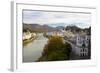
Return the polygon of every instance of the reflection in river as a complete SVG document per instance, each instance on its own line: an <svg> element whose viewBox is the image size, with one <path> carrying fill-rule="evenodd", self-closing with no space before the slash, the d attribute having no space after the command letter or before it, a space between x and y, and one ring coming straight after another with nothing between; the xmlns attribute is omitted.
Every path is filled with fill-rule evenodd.
<svg viewBox="0 0 100 73"><path fill-rule="evenodd" d="M38 60L38 59L41 55L44 47L48 40L48 39L44 37L42 33L37 35L39 36L33 41L27 45L23 46L23 62L33 62L37 60Z"/></svg>

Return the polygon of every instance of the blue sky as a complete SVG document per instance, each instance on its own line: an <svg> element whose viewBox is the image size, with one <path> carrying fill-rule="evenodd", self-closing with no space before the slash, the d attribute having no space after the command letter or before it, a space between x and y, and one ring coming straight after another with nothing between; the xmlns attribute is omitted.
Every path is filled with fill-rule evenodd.
<svg viewBox="0 0 100 73"><path fill-rule="evenodd" d="M91 21L91 14L76 13L69 13L65 12L67 13L63 12L50 12L42 11L38 11L26 10L28 11L24 10L23 13L23 23L30 23L28 24L33 23L34 25L34 23L42 25L45 25L43 24L48 25L54 27L60 26L64 26L73 25L73 24L79 27L84 28L90 27Z"/></svg>

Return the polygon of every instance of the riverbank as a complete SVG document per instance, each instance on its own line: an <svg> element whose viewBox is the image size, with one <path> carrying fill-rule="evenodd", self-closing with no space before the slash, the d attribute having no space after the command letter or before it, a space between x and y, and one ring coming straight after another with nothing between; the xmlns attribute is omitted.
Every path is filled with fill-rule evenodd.
<svg viewBox="0 0 100 73"><path fill-rule="evenodd" d="M47 38L42 35L44 34L37 34L37 37L34 39L36 40L34 40L27 45L26 44L23 48L23 62L25 63L30 62L34 62L38 60L41 56L44 49L44 47L47 43L48 39Z"/></svg>

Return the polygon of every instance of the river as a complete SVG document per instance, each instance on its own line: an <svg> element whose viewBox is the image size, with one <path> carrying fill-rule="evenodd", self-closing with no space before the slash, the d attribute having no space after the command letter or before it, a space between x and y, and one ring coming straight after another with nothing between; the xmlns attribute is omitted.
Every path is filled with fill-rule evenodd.
<svg viewBox="0 0 100 73"><path fill-rule="evenodd" d="M42 54L45 44L47 44L48 39L44 37L42 33L40 34L38 34L38 36L35 40L28 44L23 47L23 62L33 62L37 60L38 60L38 59Z"/></svg>

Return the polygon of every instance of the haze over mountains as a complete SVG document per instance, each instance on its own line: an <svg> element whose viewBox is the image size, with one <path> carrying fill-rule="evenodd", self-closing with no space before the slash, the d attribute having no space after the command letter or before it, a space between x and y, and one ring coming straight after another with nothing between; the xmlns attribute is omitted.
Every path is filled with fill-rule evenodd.
<svg viewBox="0 0 100 73"><path fill-rule="evenodd" d="M65 26L65 24L63 23L59 24L61 23L57 24L47 24L49 25L45 24L44 25L34 24L29 24L23 23L23 30L27 30L27 29L33 32L46 32L59 31L62 29L70 30L71 29L73 31L79 30L80 31L84 29L79 27L78 27L73 24L69 25L70 26ZM86 29L90 29L88 28L83 28Z"/></svg>

